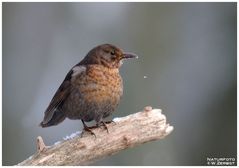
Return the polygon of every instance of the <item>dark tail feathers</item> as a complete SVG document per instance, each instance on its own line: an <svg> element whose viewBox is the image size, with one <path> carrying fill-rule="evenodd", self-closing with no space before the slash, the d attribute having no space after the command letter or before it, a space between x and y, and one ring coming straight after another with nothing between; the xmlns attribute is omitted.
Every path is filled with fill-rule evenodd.
<svg viewBox="0 0 239 168"><path fill-rule="evenodd" d="M42 128L47 127L57 125L63 121L66 117L63 112L62 112L58 110L56 110L53 115L51 119L46 123L45 124L44 120L38 125L42 127L44 127Z"/></svg>

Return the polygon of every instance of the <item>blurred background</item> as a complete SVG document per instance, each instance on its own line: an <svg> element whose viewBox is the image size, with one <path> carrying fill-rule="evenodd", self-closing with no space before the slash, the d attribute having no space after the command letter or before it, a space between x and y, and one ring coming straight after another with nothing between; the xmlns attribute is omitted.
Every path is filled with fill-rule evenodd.
<svg viewBox="0 0 239 168"><path fill-rule="evenodd" d="M124 80L124 96L113 117L121 117L141 110L149 104L155 108L161 108L166 115L169 123L174 126L175 130L163 140L152 142L130 149L124 150L117 154L94 163L93 165L173 165L207 165L206 157L236 157L237 147L236 125L237 121L237 94L236 63L237 59L236 46L236 20L237 12L236 3L8 3L4 2L3 7L3 30L2 34L3 56L3 107L2 130L3 140L2 153L3 165L14 165L24 160L36 152L36 136L42 136L48 146L74 132L82 130L82 125L80 121L66 120L58 126L43 129L38 126L43 117L46 108L68 71L86 55L88 51L99 44L111 43L127 51L136 53L141 57L137 60L132 60L125 62L121 69L121 74Z"/></svg>

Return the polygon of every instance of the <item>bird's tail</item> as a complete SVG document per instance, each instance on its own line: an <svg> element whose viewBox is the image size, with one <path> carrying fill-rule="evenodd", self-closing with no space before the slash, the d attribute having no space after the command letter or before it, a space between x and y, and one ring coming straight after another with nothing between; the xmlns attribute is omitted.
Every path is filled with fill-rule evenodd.
<svg viewBox="0 0 239 168"><path fill-rule="evenodd" d="M66 117L63 112L62 112L58 110L55 110L53 115L49 121L46 121L45 119L38 125L44 128L45 127L53 126L58 124L62 122Z"/></svg>

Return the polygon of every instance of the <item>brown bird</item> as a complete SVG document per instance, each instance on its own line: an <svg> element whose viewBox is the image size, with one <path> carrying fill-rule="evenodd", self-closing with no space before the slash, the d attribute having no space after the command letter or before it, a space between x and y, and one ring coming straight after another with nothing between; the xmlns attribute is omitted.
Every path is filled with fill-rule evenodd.
<svg viewBox="0 0 239 168"><path fill-rule="evenodd" d="M119 73L119 69L122 64L123 59L133 58L137 58L138 56L132 53L126 53L117 47L110 44L104 44L96 47L91 50L80 63L76 64L68 73L57 91L54 96L45 112L45 115L43 120L40 124L41 127L47 127L51 126L56 125L62 122L66 117L73 120L77 119L81 120L84 126L84 130L91 132L93 134L89 127L84 123L94 120L96 121L96 128L102 124L108 130L103 118L105 118L112 114L112 113L116 108L119 103L121 97L123 93L123 86L122 79Z"/></svg>

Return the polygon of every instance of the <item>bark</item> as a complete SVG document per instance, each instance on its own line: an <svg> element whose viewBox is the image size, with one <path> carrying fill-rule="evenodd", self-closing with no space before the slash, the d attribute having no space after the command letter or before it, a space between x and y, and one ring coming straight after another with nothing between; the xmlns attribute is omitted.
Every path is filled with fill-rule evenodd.
<svg viewBox="0 0 239 168"><path fill-rule="evenodd" d="M124 149L131 148L148 142L162 139L173 131L173 127L166 123L166 117L162 114L160 109L154 109L148 106L143 111L120 118L115 118L111 124L107 124L108 131L102 127L92 129L96 136L93 135L87 132L82 133L78 132L73 134L67 137L64 141L58 142L51 146L45 146L42 138L40 137L37 138L37 147L38 151L32 156L17 165L46 165L50 166L55 165L88 165L93 162L97 160L101 159L114 154Z"/></svg>

